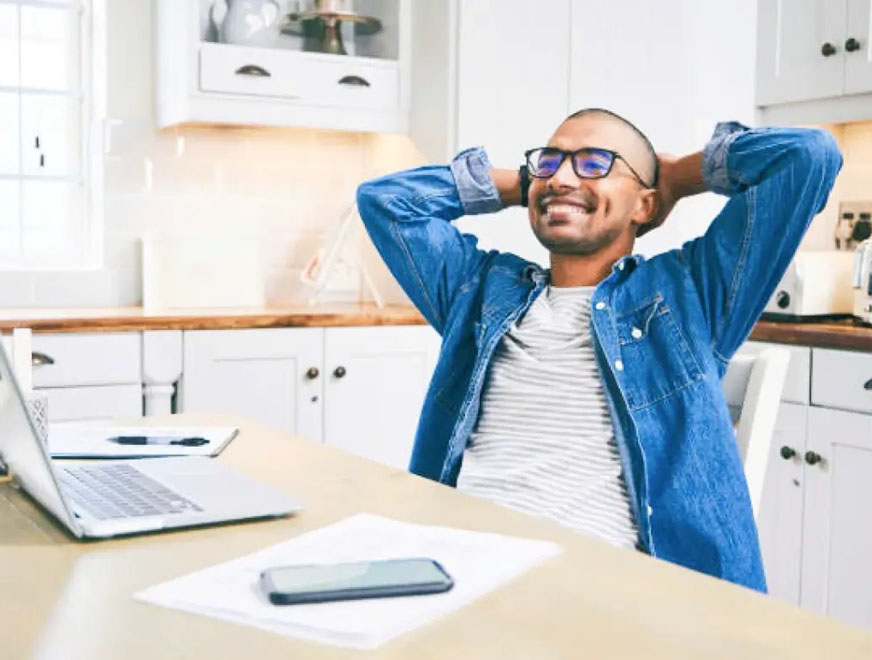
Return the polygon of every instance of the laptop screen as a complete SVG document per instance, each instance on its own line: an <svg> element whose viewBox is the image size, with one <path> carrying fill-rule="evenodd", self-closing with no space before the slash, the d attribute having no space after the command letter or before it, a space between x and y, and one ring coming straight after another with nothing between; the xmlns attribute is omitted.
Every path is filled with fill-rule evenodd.
<svg viewBox="0 0 872 660"><path fill-rule="evenodd" d="M0 346L0 456L26 492L46 508L73 532L79 534L79 527L75 522L65 504L54 476L46 449L38 438L28 414L17 383L13 375L4 349Z"/></svg>

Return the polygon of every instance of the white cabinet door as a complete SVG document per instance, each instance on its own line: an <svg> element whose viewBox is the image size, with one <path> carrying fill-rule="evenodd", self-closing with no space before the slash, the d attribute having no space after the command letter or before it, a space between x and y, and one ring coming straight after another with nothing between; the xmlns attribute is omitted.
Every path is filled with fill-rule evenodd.
<svg viewBox="0 0 872 660"><path fill-rule="evenodd" d="M807 406L785 402L780 407L767 468L762 499L757 521L765 571L769 592L773 596L798 605L800 600L803 499L803 458L806 442Z"/></svg>
<svg viewBox="0 0 872 660"><path fill-rule="evenodd" d="M872 16L872 0L848 0L847 11L847 25L845 46L845 94L852 94L872 92L872 24L870 20Z"/></svg>
<svg viewBox="0 0 872 660"><path fill-rule="evenodd" d="M457 78L457 150L483 144L495 167L516 168L523 164L523 151L546 144L552 133L568 114L568 84L570 67L569 36L570 0L549 0L547 11L533 10L528 0L462 0L459 5L459 24ZM514 253L531 260L547 265L547 253L532 233L526 209L515 207L494 215L463 218L457 226L479 237L481 246Z"/></svg>
<svg viewBox="0 0 872 660"><path fill-rule="evenodd" d="M143 415L143 397L141 384L38 388L48 398L48 414L50 422L91 420L92 421L139 417Z"/></svg>
<svg viewBox="0 0 872 660"><path fill-rule="evenodd" d="M760 0L758 21L757 101L759 106L837 96L844 92L846 56L845 50L847 11L847 0Z"/></svg>
<svg viewBox="0 0 872 660"><path fill-rule="evenodd" d="M872 416L815 407L810 407L806 452L805 457L805 508L802 560L802 605L850 623L872 628L872 565L869 560L872 555L872 515L869 510L872 495Z"/></svg>
<svg viewBox="0 0 872 660"><path fill-rule="evenodd" d="M235 414L317 442L321 442L323 330L314 328L251 329L188 331L184 333L184 365L181 383L179 410L183 412L215 412Z"/></svg>
<svg viewBox="0 0 872 660"><path fill-rule="evenodd" d="M324 443L403 469L408 466L420 412L438 355L440 339L430 327L414 326L410 327L381 327L329 328L325 330L325 394Z"/></svg>

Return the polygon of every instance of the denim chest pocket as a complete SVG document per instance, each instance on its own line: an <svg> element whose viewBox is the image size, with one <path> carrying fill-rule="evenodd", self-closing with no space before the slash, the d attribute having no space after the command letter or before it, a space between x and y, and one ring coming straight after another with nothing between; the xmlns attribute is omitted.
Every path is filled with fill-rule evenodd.
<svg viewBox="0 0 872 660"><path fill-rule="evenodd" d="M630 311L616 315L616 326L624 376L621 380L628 405L631 409L641 408L661 400L702 378L703 374L689 344L682 333L671 311L660 294Z"/></svg>

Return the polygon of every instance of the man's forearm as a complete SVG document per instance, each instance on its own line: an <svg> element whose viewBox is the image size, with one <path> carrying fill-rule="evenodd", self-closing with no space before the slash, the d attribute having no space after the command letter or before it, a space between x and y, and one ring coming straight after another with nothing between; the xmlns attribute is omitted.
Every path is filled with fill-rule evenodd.
<svg viewBox="0 0 872 660"><path fill-rule="evenodd" d="M663 183L671 187L673 195L676 200L681 198L695 195L709 190L703 178L703 155L701 151L676 159L668 159L662 158L660 162L660 178Z"/></svg>
<svg viewBox="0 0 872 660"><path fill-rule="evenodd" d="M512 170L492 168L490 172L491 177L499 194L500 199L504 207L518 205L521 203L520 177L518 170Z"/></svg>

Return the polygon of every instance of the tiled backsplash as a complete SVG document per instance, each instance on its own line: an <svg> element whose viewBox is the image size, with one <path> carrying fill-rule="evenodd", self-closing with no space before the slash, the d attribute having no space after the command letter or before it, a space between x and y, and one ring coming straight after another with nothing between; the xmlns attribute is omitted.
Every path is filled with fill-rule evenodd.
<svg viewBox="0 0 872 660"><path fill-rule="evenodd" d="M143 236L170 237L197 237L207 244L213 238L258 237L263 240L266 302L276 304L306 300L299 272L319 246L327 242L351 204L359 182L382 173L418 164L421 158L411 141L401 136L349 133L307 129L187 128L158 132L146 120L109 121L106 140L104 214L105 259L102 271L63 273L0 274L0 281L13 283L0 289L0 306L107 306L140 304L141 296L139 239ZM374 259L375 275L392 300L396 295L390 279Z"/></svg>
<svg viewBox="0 0 872 660"><path fill-rule="evenodd" d="M812 223L801 247L804 250L829 250L834 248L833 234L838 218L838 209L840 201L872 200L872 122L858 122L846 124L828 125L822 126L835 136L843 153L844 163L824 210Z"/></svg>

